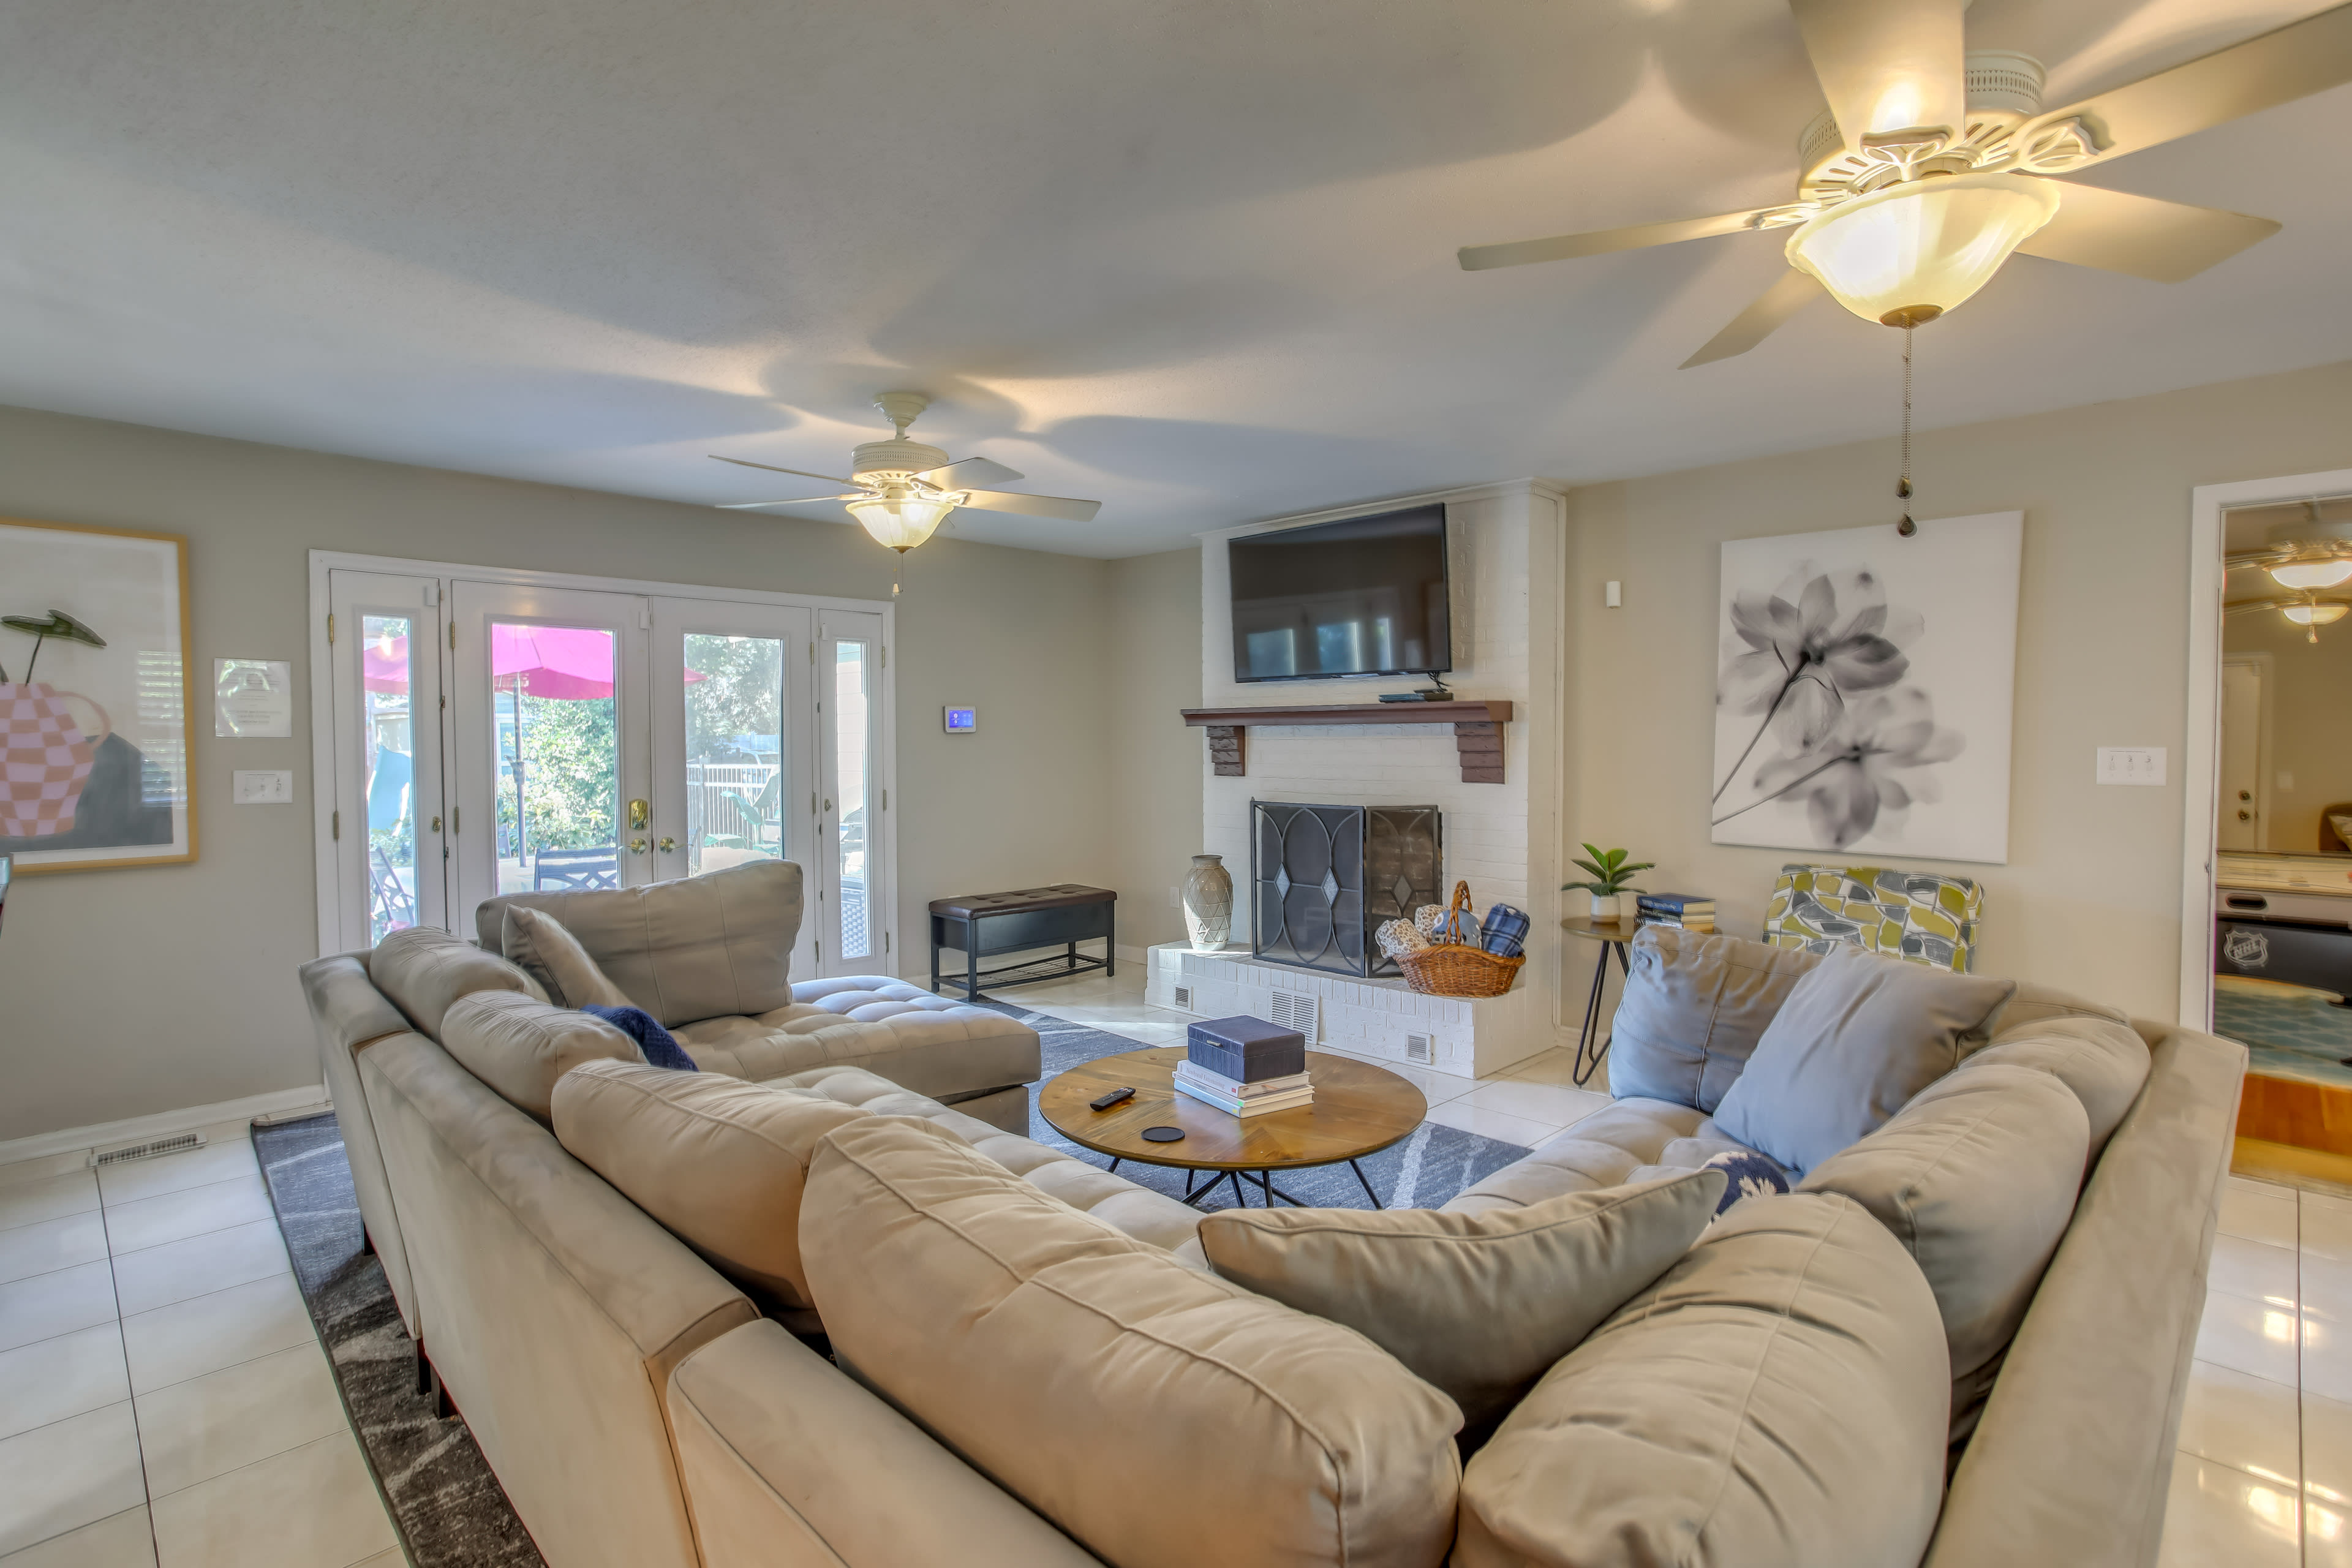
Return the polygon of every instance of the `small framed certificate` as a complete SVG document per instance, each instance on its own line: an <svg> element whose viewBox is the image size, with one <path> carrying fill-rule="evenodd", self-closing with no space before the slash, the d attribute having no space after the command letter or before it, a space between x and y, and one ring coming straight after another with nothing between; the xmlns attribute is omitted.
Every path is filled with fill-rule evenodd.
<svg viewBox="0 0 2352 1568"><path fill-rule="evenodd" d="M292 734L293 698L289 661L221 658L215 659L215 736L229 738L290 738Z"/></svg>

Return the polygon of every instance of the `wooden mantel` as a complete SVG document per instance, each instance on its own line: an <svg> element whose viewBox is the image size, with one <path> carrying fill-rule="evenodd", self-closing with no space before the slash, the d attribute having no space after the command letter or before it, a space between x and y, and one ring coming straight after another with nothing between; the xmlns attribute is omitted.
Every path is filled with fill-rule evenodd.
<svg viewBox="0 0 2352 1568"><path fill-rule="evenodd" d="M1452 700L1330 705L1248 707L1181 710L1188 726L1206 728L1216 776L1245 775L1245 731L1251 726L1345 725L1451 725L1454 732L1463 783L1504 783L1503 725L1512 720L1513 705L1509 700Z"/></svg>

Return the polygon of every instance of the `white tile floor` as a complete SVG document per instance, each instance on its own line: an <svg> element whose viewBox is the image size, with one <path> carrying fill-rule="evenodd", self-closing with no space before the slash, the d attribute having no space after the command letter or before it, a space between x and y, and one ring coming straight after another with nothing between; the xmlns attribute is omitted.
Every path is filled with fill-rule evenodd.
<svg viewBox="0 0 2352 1568"><path fill-rule="evenodd" d="M207 1128L205 1149L90 1173L81 1153L0 1167L0 1568L392 1568L404 1561L298 1291L243 1123Z"/></svg>
<svg viewBox="0 0 2352 1568"><path fill-rule="evenodd" d="M2229 1179L2171 1482L2160 1568L2352 1568L2352 1200L2234 1176ZM1431 1100L1431 1120L1532 1147L1608 1103L1608 1096L1570 1088L1570 1053L1558 1049L1523 1063L1504 1078L1477 1081L1407 1070ZM1004 997L1025 1007L1155 1045L1181 1043L1189 1016L1144 1005L1141 977L1124 974L1022 987Z"/></svg>
<svg viewBox="0 0 2352 1568"><path fill-rule="evenodd" d="M403 1561L303 1310L242 1126L206 1129L211 1147L90 1175L77 1154L0 1168L0 1568L393 1568ZM2352 1568L2352 1200L2232 1177L2224 1204L2171 1487L2163 1564ZM1538 1144L1609 1102L1605 1095L1570 1088L1567 1052L1552 1052L1485 1082L1407 1070L1430 1100L1432 1119L1517 1143ZM1139 972L1018 989L1017 1004L1150 1044L1181 1044L1187 1016L1144 1005Z"/></svg>

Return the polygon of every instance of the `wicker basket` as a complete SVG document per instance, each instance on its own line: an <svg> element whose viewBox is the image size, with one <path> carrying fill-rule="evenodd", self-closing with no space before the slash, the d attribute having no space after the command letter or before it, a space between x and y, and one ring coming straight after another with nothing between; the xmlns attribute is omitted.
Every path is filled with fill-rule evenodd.
<svg viewBox="0 0 2352 1568"><path fill-rule="evenodd" d="M1397 961L1412 990L1424 994L1470 999L1497 996L1507 992L1525 960L1525 954L1505 957L1488 952L1478 947L1461 943L1442 943L1399 955ZM1470 896L1467 881L1457 881L1449 908L1449 922L1470 912Z"/></svg>

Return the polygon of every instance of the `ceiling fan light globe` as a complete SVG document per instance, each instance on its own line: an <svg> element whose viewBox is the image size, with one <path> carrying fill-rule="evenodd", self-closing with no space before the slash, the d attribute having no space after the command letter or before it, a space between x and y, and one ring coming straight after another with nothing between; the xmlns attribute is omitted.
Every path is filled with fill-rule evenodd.
<svg viewBox="0 0 2352 1568"><path fill-rule="evenodd" d="M2296 591L2315 590L2337 585L2352 578L2352 561L2340 560L2328 562L2292 563L2269 568L2269 573L2281 586Z"/></svg>
<svg viewBox="0 0 2352 1568"><path fill-rule="evenodd" d="M2298 626L2323 626L2331 624L2344 617L2352 607L2341 603L2314 603L2283 607L2282 613L2285 619Z"/></svg>
<svg viewBox="0 0 2352 1568"><path fill-rule="evenodd" d="M906 490L902 492L866 497L845 501L846 508L868 534L884 546L904 552L926 542L958 503L956 496Z"/></svg>
<svg viewBox="0 0 2352 1568"><path fill-rule="evenodd" d="M1986 284L2016 249L2056 216L2062 196L2056 184L2024 174L1991 174L1942 176L1897 184L1829 209L1794 229L1785 248L1789 263L1816 278L1843 307L1867 321L1897 325L1927 321L1966 301Z"/></svg>

